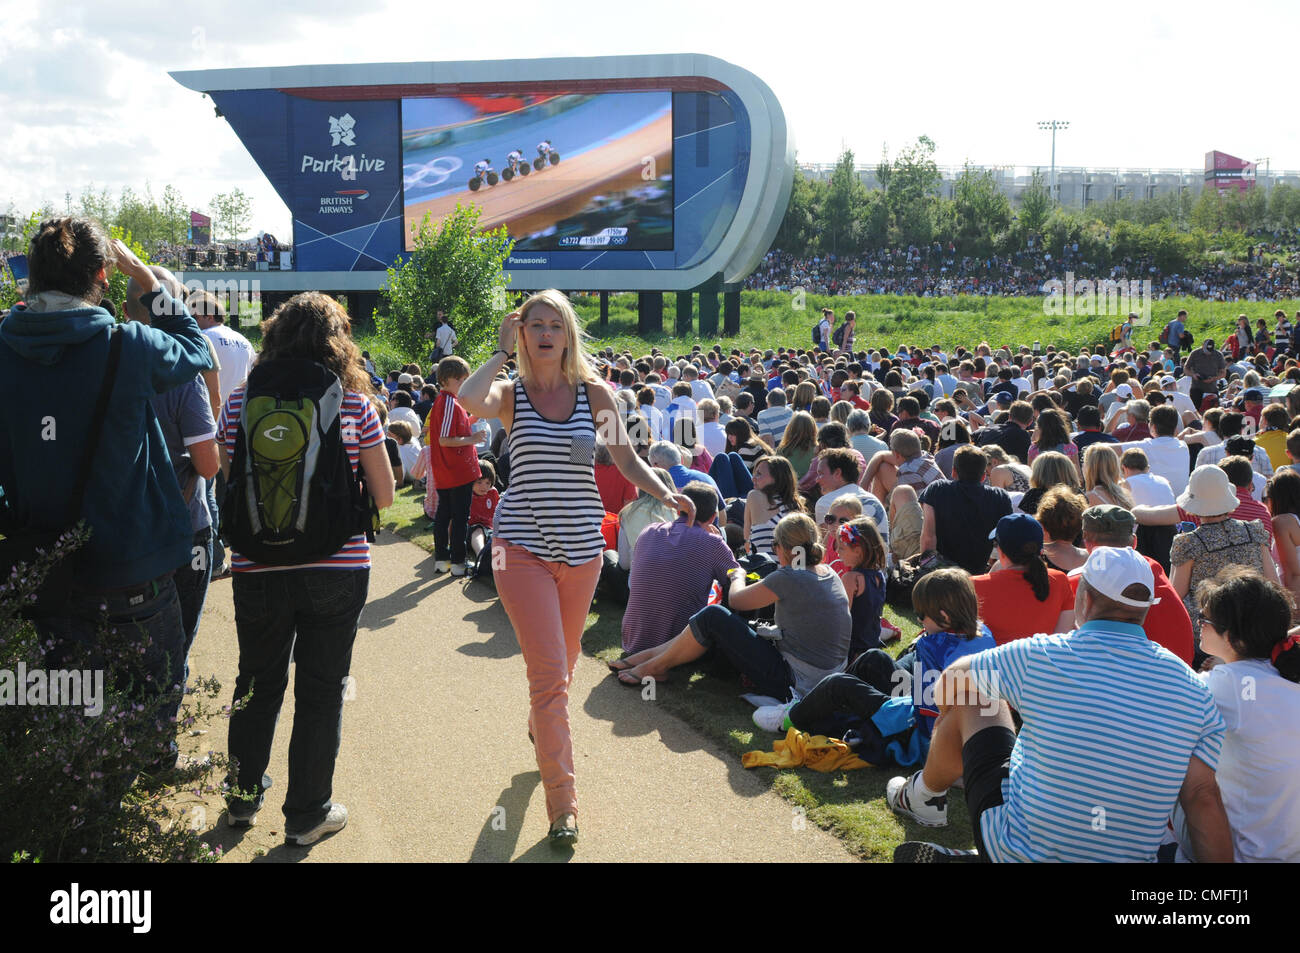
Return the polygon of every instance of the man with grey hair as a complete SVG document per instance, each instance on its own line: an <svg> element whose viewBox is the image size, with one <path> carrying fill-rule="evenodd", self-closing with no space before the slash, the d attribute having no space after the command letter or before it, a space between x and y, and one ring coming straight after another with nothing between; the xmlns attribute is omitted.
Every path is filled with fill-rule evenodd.
<svg viewBox="0 0 1300 953"><path fill-rule="evenodd" d="M679 490L692 481L699 481L712 487L718 496L719 525L726 523L726 503L716 483L710 475L697 470L689 469L683 465L681 452L677 446L671 442L662 440L652 443L647 455L647 461L650 466L666 470Z"/></svg>

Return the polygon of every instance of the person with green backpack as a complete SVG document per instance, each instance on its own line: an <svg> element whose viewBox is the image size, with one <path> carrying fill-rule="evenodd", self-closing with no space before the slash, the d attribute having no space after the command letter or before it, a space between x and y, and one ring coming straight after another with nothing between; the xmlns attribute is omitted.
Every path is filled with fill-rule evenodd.
<svg viewBox="0 0 1300 953"><path fill-rule="evenodd" d="M232 584L240 663L233 698L253 697L230 717L228 753L236 763L227 782L253 801L227 796L228 822L233 826L253 825L271 781L265 772L292 660L295 664L295 715L289 751L289 779L284 806L286 843L303 847L346 826L347 808L332 801L332 779L341 737L342 703L359 616L367 597L370 563L367 535L374 511L392 504L394 481L379 417L368 397L372 389L342 306L327 295L308 291L285 302L263 325L263 350L247 381L228 396L217 429L229 485L222 508L222 531L232 550Z"/></svg>

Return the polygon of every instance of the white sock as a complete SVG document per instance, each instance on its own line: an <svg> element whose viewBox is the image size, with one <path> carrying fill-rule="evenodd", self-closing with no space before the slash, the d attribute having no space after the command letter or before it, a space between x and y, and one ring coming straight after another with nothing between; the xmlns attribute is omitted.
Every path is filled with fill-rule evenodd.
<svg viewBox="0 0 1300 953"><path fill-rule="evenodd" d="M925 784L923 778L923 772L919 772L915 777L915 789L920 798L924 801L940 797L946 795L946 789L943 791L931 791Z"/></svg>

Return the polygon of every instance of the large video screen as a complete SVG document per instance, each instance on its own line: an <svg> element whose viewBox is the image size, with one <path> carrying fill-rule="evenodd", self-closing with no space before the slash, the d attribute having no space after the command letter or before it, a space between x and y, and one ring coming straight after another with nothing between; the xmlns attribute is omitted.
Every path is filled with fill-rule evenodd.
<svg viewBox="0 0 1300 953"><path fill-rule="evenodd" d="M412 228L429 212L434 224L453 211L458 203L478 205L482 228L506 227L518 250L614 249L648 251L673 249L672 92L666 91L510 95L505 94L410 98L402 100L402 147L405 247L412 250Z"/></svg>

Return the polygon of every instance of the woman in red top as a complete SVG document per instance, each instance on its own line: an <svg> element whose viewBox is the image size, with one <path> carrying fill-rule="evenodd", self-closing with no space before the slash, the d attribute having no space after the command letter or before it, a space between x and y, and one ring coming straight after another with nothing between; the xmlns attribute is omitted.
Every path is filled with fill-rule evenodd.
<svg viewBox="0 0 1300 953"><path fill-rule="evenodd" d="M1041 525L1028 514L1012 514L1001 519L994 532L997 544L998 563L988 574L972 577L980 607L980 618L989 628L998 644L1041 633L1070 632L1074 627L1074 600L1066 573L1048 568L1042 556L1044 536Z"/></svg>

